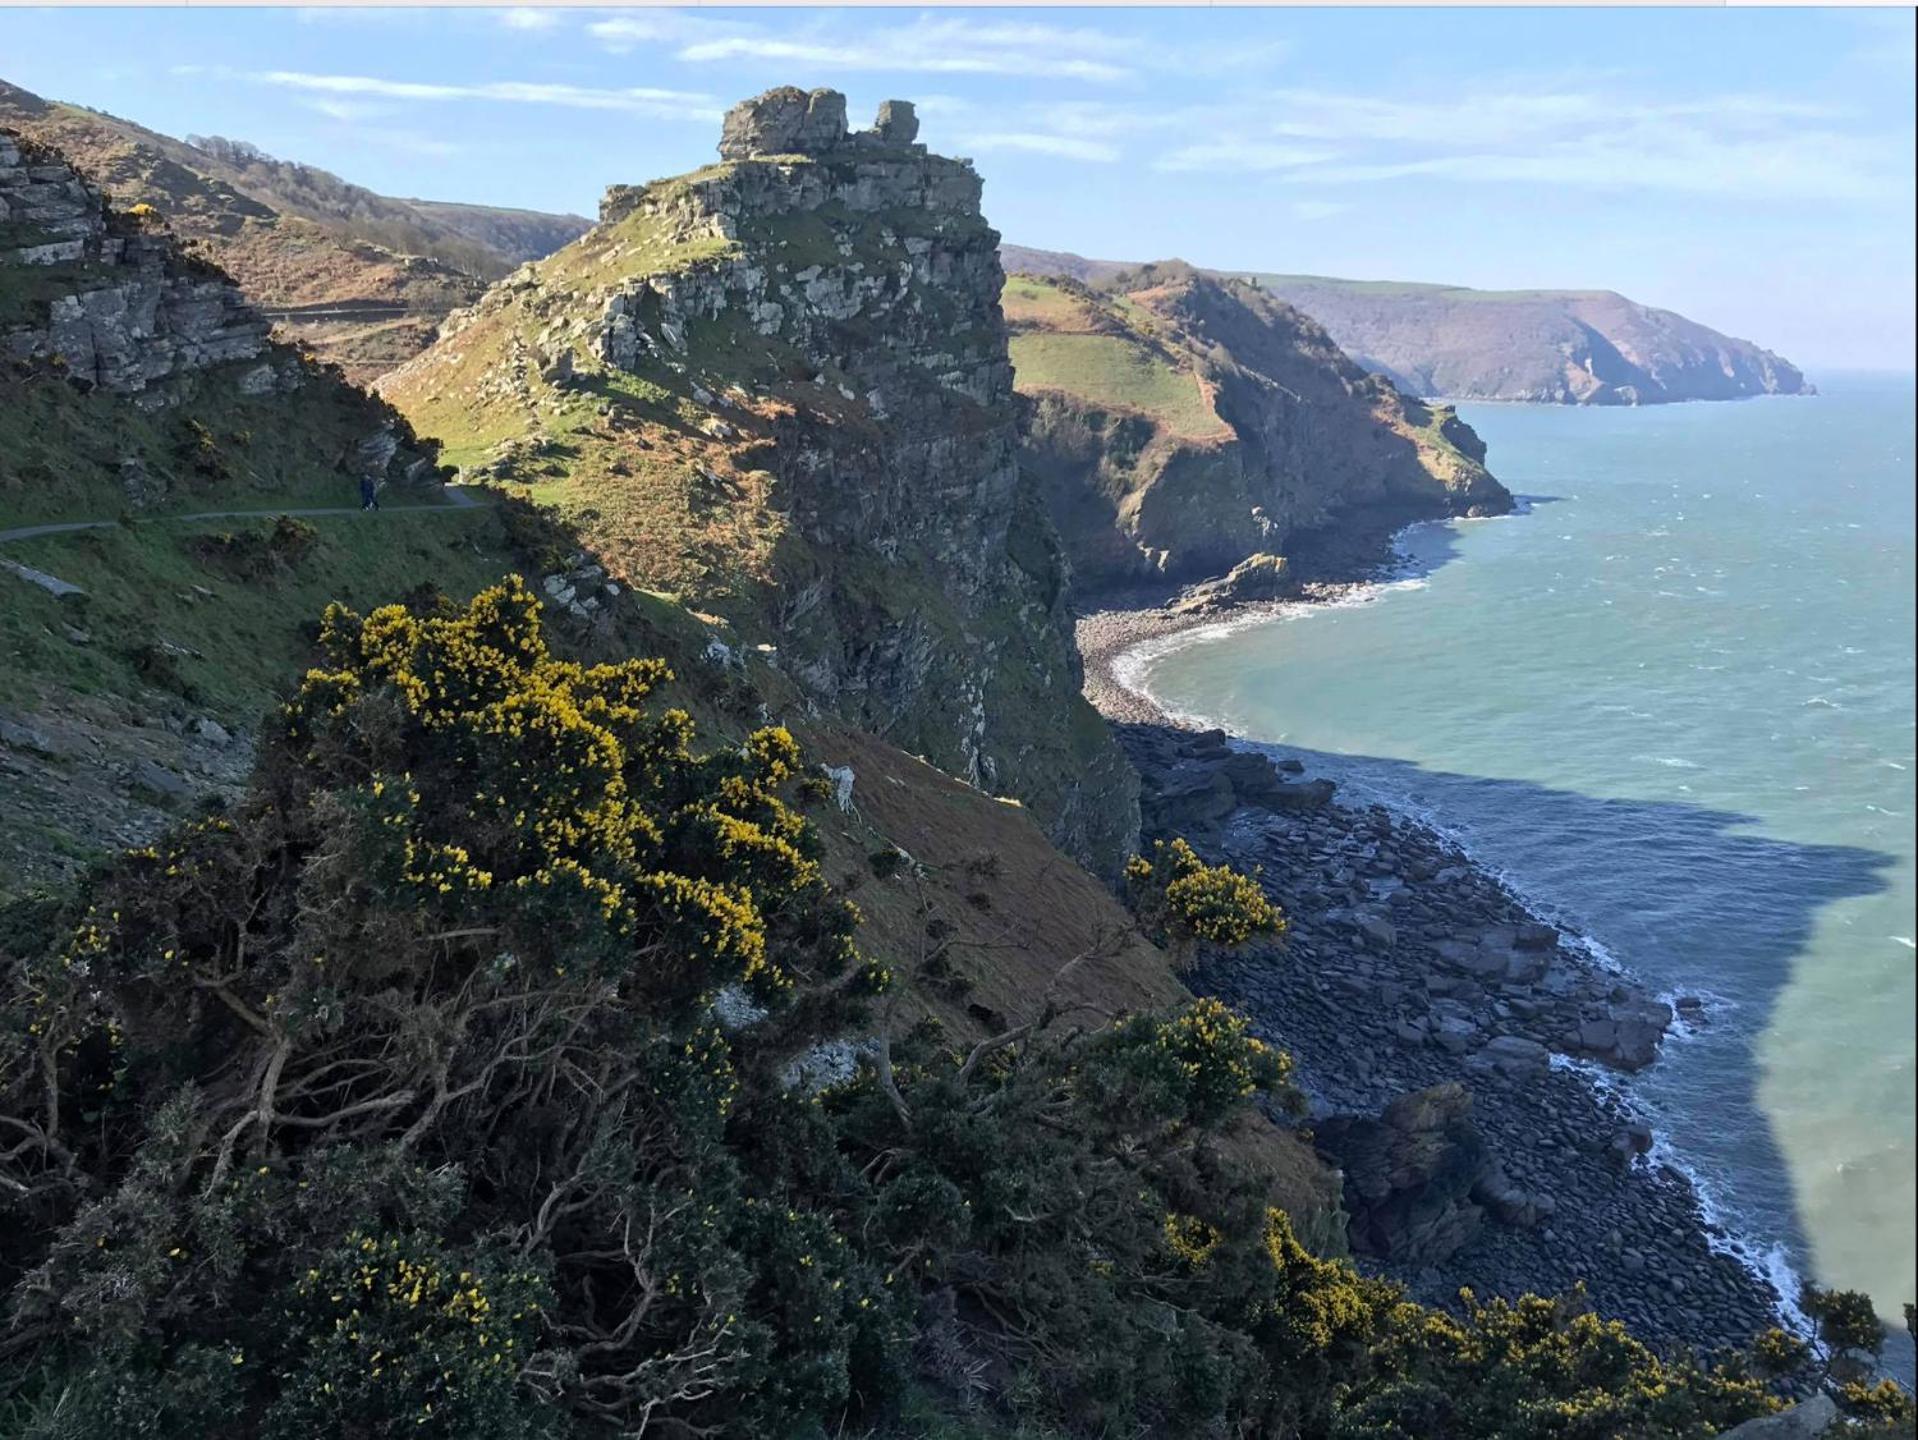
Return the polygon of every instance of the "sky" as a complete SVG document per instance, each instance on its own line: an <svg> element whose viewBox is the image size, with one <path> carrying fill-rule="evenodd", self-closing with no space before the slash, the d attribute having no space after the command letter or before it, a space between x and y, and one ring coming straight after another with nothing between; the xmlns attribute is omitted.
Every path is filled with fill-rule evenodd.
<svg viewBox="0 0 1918 1440"><path fill-rule="evenodd" d="M392 194L594 214L604 187L683 172L711 160L726 106L779 83L841 88L858 125L887 97L915 100L932 149L972 157L983 176L987 218L1012 242L1128 261L1177 256L1205 266L1510 288L1613 289L1771 348L1806 368L1912 368L1914 344L1914 14L1911 9L1230 9L0 9L0 77L48 97L99 108L169 134L223 134Z"/></svg>

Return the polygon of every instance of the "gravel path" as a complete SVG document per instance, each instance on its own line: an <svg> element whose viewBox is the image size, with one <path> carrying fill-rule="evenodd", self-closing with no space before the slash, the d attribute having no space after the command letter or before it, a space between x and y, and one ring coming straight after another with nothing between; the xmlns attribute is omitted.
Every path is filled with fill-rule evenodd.
<svg viewBox="0 0 1918 1440"><path fill-rule="evenodd" d="M280 508L212 511L152 516L149 521L193 522L232 518L268 518L281 516L306 517L364 514L360 506L336 507ZM0 544L45 536L113 528L122 522L118 518L47 523L0 530ZM378 513L463 510L488 504L464 489L447 486L445 503L382 506Z"/></svg>

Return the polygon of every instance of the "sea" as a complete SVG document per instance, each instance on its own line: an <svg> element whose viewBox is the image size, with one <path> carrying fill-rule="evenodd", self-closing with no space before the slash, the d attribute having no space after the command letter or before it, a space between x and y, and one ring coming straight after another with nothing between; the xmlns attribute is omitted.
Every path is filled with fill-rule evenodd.
<svg viewBox="0 0 1918 1440"><path fill-rule="evenodd" d="M1127 653L1118 673L1173 714L1223 727L1340 780L1343 793L1427 819L1501 874L1523 898L1660 993L1704 1001L1700 1021L1675 1031L1660 1062L1620 1086L1659 1134L1659 1155L1687 1170L1730 1246L1794 1300L1802 1282L1867 1291L1895 1330L1891 1368L1911 1379L1901 1306L1918 1297L1914 1116L1914 814L1914 379L1856 374L1819 377L1820 395L1623 409L1464 404L1460 412L1489 444L1488 464L1521 501L1511 517L1415 526L1399 535L1400 573L1344 601L1182 634Z"/></svg>

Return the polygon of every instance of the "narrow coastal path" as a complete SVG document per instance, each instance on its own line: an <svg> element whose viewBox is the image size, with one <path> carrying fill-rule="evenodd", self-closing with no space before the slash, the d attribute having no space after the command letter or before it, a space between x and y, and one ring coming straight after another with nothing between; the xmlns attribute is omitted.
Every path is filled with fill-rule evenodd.
<svg viewBox="0 0 1918 1440"><path fill-rule="evenodd" d="M351 515L363 513L360 506L277 508L215 511L158 515L143 523L162 521L193 522L229 518L253 518L287 516L300 517ZM0 544L51 535L117 527L121 522L117 519L58 522L0 530ZM445 503L383 506L380 513L435 511L453 512L488 505L465 490L448 486Z"/></svg>

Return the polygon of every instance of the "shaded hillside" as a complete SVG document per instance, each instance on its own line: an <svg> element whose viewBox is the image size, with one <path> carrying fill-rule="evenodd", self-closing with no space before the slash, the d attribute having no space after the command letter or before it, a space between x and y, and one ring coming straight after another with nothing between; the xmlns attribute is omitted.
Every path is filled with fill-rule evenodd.
<svg viewBox="0 0 1918 1440"><path fill-rule="evenodd" d="M1339 545L1419 517L1501 513L1511 498L1483 467L1484 445L1450 410L1413 400L1351 363L1312 320L1251 286L1215 279L1177 264L1146 267L1091 289L1070 278L1015 275L1007 283L1004 303L1018 388L1031 402L1024 461L1040 480L1079 584L1091 590L1152 580L1187 582L1222 575L1255 558L1238 583L1280 594L1299 578L1299 550Z"/></svg>
<svg viewBox="0 0 1918 1440"><path fill-rule="evenodd" d="M1261 284L1319 320L1347 352L1415 394L1570 404L1624 405L1743 398L1756 395L1813 393L1800 371L1777 355L1747 341L1729 337L1671 311L1648 307L1610 291L1480 291L1463 287L1347 281L1319 277L1257 274Z"/></svg>
<svg viewBox="0 0 1918 1440"><path fill-rule="evenodd" d="M421 206L380 196L314 168L274 159L243 143L213 139L190 144L100 112L52 102L0 81L0 121L58 149L120 207L150 205L173 234L219 263L272 318L283 338L343 367L349 378L365 382L419 351L447 312L478 297L489 280L585 229L583 219L461 206Z"/></svg>
<svg viewBox="0 0 1918 1440"><path fill-rule="evenodd" d="M729 116L720 163L683 177L609 190L599 225L579 241L498 285L478 307L451 318L436 346L382 381L382 390L472 478L502 482L572 515L622 580L672 591L735 622L752 642L777 647L781 664L825 706L988 791L1020 797L1066 849L1112 874L1136 824L1130 776L1096 717L1081 699L1057 543L1017 462L1017 415L999 305L998 238L979 215L979 178L968 165L926 153L907 105L886 107L877 129L850 135L836 94L775 91Z"/></svg>
<svg viewBox="0 0 1918 1440"><path fill-rule="evenodd" d="M1462 287L1250 272L1206 272L1251 280L1315 319L1344 351L1368 370L1385 375L1409 395L1576 404L1641 404L1816 392L1794 365L1750 342L1725 336L1674 312L1648 307L1609 291L1480 291ZM1061 252L1002 246L1006 270L1103 284L1133 266Z"/></svg>
<svg viewBox="0 0 1918 1440"><path fill-rule="evenodd" d="M582 217L474 205L387 198L312 166L280 160L247 143L218 137L188 136L186 141L197 167L228 180L238 190L281 212L334 228L398 252L428 256L485 279L495 279L518 264L544 256L583 233L590 223Z"/></svg>
<svg viewBox="0 0 1918 1440"><path fill-rule="evenodd" d="M402 202L414 212L474 242L515 265L542 258L578 238L592 224L585 217L479 204L414 199Z"/></svg>

